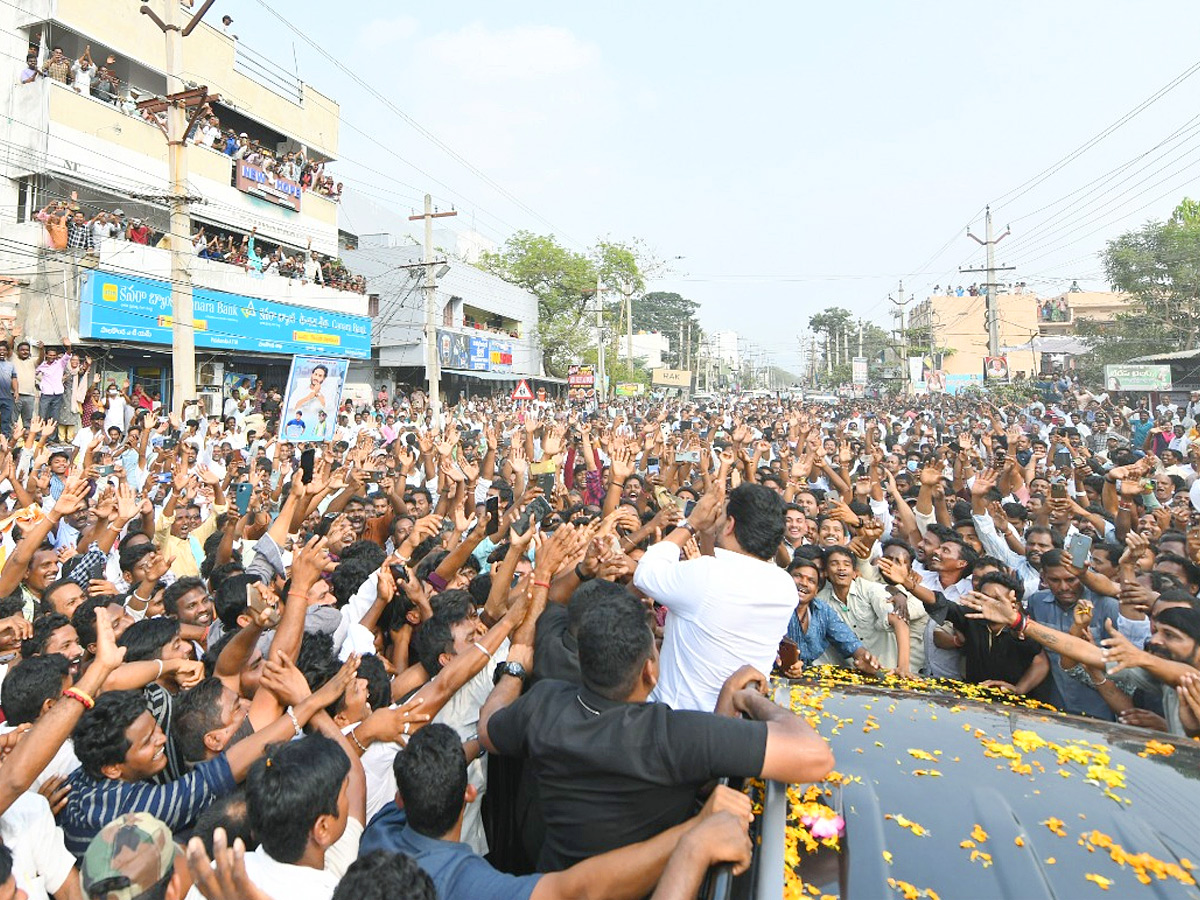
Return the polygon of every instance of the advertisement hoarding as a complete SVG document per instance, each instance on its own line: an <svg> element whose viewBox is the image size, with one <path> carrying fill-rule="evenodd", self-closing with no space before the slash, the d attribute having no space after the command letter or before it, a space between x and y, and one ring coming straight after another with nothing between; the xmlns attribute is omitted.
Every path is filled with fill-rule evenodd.
<svg viewBox="0 0 1200 900"><path fill-rule="evenodd" d="M690 389L692 374L690 370L676 370L664 368L652 369L652 385Z"/></svg>
<svg viewBox="0 0 1200 900"><path fill-rule="evenodd" d="M1138 364L1105 365L1105 387L1111 391L1139 391L1146 392L1172 390L1172 373L1169 365Z"/></svg>
<svg viewBox="0 0 1200 900"><path fill-rule="evenodd" d="M196 347L295 355L321 354L361 359L371 358L371 318L337 313L194 287L193 292L193 324ZM170 284L164 281L119 276L99 270L80 273L80 336L87 339L171 345L173 320Z"/></svg>

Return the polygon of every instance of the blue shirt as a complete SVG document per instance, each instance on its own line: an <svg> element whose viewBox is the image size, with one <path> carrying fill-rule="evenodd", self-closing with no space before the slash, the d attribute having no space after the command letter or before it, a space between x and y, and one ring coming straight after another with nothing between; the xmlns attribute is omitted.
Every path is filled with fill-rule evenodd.
<svg viewBox="0 0 1200 900"><path fill-rule="evenodd" d="M542 875L513 876L496 870L466 843L446 841L425 836L406 826L386 847L411 856L433 881L439 900L528 900ZM365 851L366 843L360 845L360 854Z"/></svg>
<svg viewBox="0 0 1200 900"><path fill-rule="evenodd" d="M850 627L844 622L834 609L822 600L814 599L809 606L809 623L807 633L802 629L797 613L793 612L787 627L787 637L798 645L800 658L806 666L810 665L824 653L830 644L845 658L849 659L863 645Z"/></svg>
<svg viewBox="0 0 1200 900"><path fill-rule="evenodd" d="M1071 676L1059 663L1060 654L1046 649L1055 690L1052 702L1066 712L1085 715L1110 721L1115 718L1112 710L1096 689ZM1027 612L1034 621L1065 633L1070 630L1074 617L1074 604L1065 608L1056 602L1051 591L1043 590L1032 595L1027 602ZM1093 602L1092 635L1097 645L1108 636L1105 623L1111 619L1115 629L1119 614L1119 604L1113 597L1097 596Z"/></svg>
<svg viewBox="0 0 1200 900"><path fill-rule="evenodd" d="M219 796L232 792L237 787L225 755L199 764L179 780L160 785L148 780L131 782L105 778L95 779L82 768L77 769L67 778L70 789L67 804L59 818L67 849L78 858L82 857L93 837L106 825L119 816L129 812L141 811L148 812L162 821L174 832L182 831L193 823L203 809Z"/></svg>

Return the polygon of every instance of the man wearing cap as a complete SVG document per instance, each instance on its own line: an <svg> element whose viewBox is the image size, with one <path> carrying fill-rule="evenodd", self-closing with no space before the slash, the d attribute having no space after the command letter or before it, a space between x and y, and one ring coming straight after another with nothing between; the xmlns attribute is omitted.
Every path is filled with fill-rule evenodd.
<svg viewBox="0 0 1200 900"><path fill-rule="evenodd" d="M182 898L192 886L192 880L181 851L174 842L172 831L160 820L145 812L132 812L118 817L102 829L90 843L81 863L82 884L85 896L107 900L134 900L163 897L170 891L171 896Z"/></svg>

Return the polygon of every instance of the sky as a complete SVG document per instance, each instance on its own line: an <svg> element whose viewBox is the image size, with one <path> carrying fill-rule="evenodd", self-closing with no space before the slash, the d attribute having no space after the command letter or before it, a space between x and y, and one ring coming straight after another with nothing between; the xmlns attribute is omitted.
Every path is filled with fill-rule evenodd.
<svg viewBox="0 0 1200 900"><path fill-rule="evenodd" d="M218 0L206 20L230 13L241 41L289 68L341 105L339 180L403 217L420 205L424 192L460 212L451 227L476 230L498 244L519 228L553 235L579 251L599 239L642 239L671 268L650 287L676 291L699 302L705 330L736 330L775 364L798 372L809 316L833 305L891 329L890 292L925 297L933 286L984 280L956 269L984 264L983 251L965 232L984 235L983 207L991 203L997 234L1010 224L1012 234L997 246L997 263L1017 266L1004 277L1051 295L1078 281L1084 289L1106 289L1099 255L1106 241L1153 218L1165 218L1183 196L1200 197L1200 46L1200 3L1059 0L997 4L868 0L847 4L765 2L453 3ZM1110 128L1195 66L1195 71L1116 128ZM391 107L372 96L329 57L388 97ZM285 10L291 30L271 13Z"/></svg>

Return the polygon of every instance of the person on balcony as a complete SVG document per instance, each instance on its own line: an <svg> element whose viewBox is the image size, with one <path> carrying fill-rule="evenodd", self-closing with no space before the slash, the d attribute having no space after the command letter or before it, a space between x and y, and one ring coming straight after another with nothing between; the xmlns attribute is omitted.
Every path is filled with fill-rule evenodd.
<svg viewBox="0 0 1200 900"><path fill-rule="evenodd" d="M72 76L72 61L64 55L61 47L54 47L50 57L41 69L43 75L63 84L69 84Z"/></svg>
<svg viewBox="0 0 1200 900"><path fill-rule="evenodd" d="M72 66L72 85L76 93L90 97L92 83L95 76L96 69L90 55L90 45L85 48L84 52Z"/></svg>

